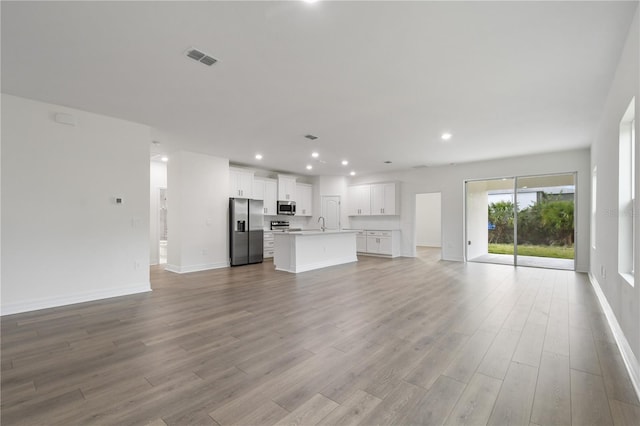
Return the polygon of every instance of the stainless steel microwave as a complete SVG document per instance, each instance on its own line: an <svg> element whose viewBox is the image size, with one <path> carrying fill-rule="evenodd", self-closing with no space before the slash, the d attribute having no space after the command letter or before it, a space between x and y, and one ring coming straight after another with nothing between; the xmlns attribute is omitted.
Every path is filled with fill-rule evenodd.
<svg viewBox="0 0 640 426"><path fill-rule="evenodd" d="M296 211L296 205L295 201L278 201L277 204L277 214L280 215L295 215Z"/></svg>

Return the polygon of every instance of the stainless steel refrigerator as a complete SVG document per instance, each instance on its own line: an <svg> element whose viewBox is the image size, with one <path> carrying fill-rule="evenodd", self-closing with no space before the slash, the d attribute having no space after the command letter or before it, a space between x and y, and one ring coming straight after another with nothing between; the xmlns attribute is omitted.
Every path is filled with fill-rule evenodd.
<svg viewBox="0 0 640 426"><path fill-rule="evenodd" d="M231 266L263 262L263 201L240 198L230 198L229 205L229 220L230 262Z"/></svg>

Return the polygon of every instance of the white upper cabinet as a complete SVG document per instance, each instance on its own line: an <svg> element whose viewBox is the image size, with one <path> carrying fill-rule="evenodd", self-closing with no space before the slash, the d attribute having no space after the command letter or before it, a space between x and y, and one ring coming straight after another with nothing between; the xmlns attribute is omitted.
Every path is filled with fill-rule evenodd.
<svg viewBox="0 0 640 426"><path fill-rule="evenodd" d="M264 179L264 201L265 215L270 215L274 216L277 215L277 181L273 179Z"/></svg>
<svg viewBox="0 0 640 426"><path fill-rule="evenodd" d="M399 198L396 183L383 183L379 184L363 185L350 186L348 189L348 216L354 216L391 215L399 215Z"/></svg>
<svg viewBox="0 0 640 426"><path fill-rule="evenodd" d="M348 215L352 216L371 215L371 185L358 185L348 187Z"/></svg>
<svg viewBox="0 0 640 426"><path fill-rule="evenodd" d="M262 178L255 178L254 176L252 191L252 198L256 200L264 200L264 179Z"/></svg>
<svg viewBox="0 0 640 426"><path fill-rule="evenodd" d="M229 168L229 196L233 198L252 198L253 194L252 187L253 187L254 173L246 170Z"/></svg>
<svg viewBox="0 0 640 426"><path fill-rule="evenodd" d="M296 216L312 216L312 193L313 195L312 185L306 184L302 184L298 183L296 186Z"/></svg>
<svg viewBox="0 0 640 426"><path fill-rule="evenodd" d="M282 175L278 175L278 201L295 201L296 193L296 178L291 176Z"/></svg>
<svg viewBox="0 0 640 426"><path fill-rule="evenodd" d="M275 179L261 178L255 178L253 184L253 199L263 200L263 214L276 216L277 202L277 183Z"/></svg>
<svg viewBox="0 0 640 426"><path fill-rule="evenodd" d="M371 215L399 215L399 206L396 188L396 183L385 183L381 184L371 184Z"/></svg>

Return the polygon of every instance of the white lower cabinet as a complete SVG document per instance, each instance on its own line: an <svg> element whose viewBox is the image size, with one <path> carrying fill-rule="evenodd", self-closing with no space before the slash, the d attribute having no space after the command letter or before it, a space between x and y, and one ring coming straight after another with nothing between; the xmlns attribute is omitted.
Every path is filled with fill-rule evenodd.
<svg viewBox="0 0 640 426"><path fill-rule="evenodd" d="M263 240L263 258L273 258L274 256L274 239L273 232L269 231L265 231L264 233Z"/></svg>
<svg viewBox="0 0 640 426"><path fill-rule="evenodd" d="M358 231L356 235L356 251L362 253L366 252L367 250L367 242L366 231Z"/></svg>
<svg viewBox="0 0 640 426"><path fill-rule="evenodd" d="M392 255L392 239L389 233L386 232L368 231L367 236L367 252L374 254Z"/></svg>
<svg viewBox="0 0 640 426"><path fill-rule="evenodd" d="M356 237L357 252L361 254L378 255L383 256L396 257L400 255L400 231L396 230L360 230Z"/></svg>

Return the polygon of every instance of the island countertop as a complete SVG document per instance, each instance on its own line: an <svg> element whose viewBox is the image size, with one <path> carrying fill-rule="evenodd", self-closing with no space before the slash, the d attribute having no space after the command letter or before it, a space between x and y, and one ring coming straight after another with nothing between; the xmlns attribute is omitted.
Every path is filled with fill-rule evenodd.
<svg viewBox="0 0 640 426"><path fill-rule="evenodd" d="M274 233L274 264L276 270L297 273L357 261L356 250L356 231L350 230L305 230L301 231L294 231Z"/></svg>
<svg viewBox="0 0 640 426"><path fill-rule="evenodd" d="M357 230L326 230L324 231L316 229L311 230L307 230L293 231L284 232L284 234L295 235L323 235L329 234L352 233L357 233Z"/></svg>

